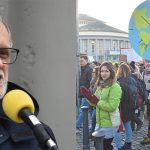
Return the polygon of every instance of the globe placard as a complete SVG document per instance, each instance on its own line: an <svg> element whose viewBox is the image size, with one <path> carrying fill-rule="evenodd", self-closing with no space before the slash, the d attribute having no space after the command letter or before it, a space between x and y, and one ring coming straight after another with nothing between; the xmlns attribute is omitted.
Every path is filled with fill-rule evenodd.
<svg viewBox="0 0 150 150"><path fill-rule="evenodd" d="M130 39L131 46L141 57L145 59L150 60L150 0L147 0L142 3L134 10L130 19L129 26L129 41Z"/></svg>

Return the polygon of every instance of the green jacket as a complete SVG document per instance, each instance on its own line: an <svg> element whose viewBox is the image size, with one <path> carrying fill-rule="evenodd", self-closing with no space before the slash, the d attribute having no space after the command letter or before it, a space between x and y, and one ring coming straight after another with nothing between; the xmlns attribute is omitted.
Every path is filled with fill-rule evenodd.
<svg viewBox="0 0 150 150"><path fill-rule="evenodd" d="M102 91L98 86L95 93L95 94L99 99L99 101L96 106L96 123L100 125L98 126L105 127L112 127L112 121L111 123L110 113L115 111L117 108L119 106L122 92L120 85L118 83L114 83L110 86L108 86L102 89Z"/></svg>

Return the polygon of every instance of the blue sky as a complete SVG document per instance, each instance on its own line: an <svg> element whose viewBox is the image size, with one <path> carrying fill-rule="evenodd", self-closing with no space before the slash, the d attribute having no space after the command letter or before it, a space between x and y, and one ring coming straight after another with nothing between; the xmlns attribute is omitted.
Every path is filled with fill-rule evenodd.
<svg viewBox="0 0 150 150"><path fill-rule="evenodd" d="M77 7L78 13L88 14L87 15L94 17L107 23L107 24L122 30L128 32L128 26L131 15L135 8L143 2L145 1L143 0L78 0L78 9Z"/></svg>

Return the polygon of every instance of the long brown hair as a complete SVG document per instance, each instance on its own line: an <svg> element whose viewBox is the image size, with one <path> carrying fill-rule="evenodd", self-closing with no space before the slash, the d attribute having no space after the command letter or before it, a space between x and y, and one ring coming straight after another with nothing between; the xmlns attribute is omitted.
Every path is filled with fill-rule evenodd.
<svg viewBox="0 0 150 150"><path fill-rule="evenodd" d="M116 76L115 71L115 69L112 63L110 62L104 62L100 65L99 72L99 76L97 82L97 86L100 86L100 82L104 80L102 79L101 74L101 68L104 66L108 67L107 68L110 72L110 77L107 81L108 86L109 85L112 85L114 81Z"/></svg>
<svg viewBox="0 0 150 150"><path fill-rule="evenodd" d="M117 71L117 78L126 77L130 76L131 74L131 70L128 64L124 63L122 63L119 67Z"/></svg>

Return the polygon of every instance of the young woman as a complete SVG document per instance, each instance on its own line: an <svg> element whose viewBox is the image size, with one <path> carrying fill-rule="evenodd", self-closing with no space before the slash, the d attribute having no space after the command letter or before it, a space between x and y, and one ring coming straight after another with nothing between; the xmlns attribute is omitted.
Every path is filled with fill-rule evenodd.
<svg viewBox="0 0 150 150"><path fill-rule="evenodd" d="M115 74L115 70L113 65L109 62L105 62L101 64L99 71L99 75L98 79L96 83L97 84L97 88L95 94L95 95L98 99L98 101L96 105L95 103L96 109L96 125L95 132L93 132L92 136L98 136L102 131L104 134L104 140L103 144L104 146L104 150L113 150L113 146L111 144L113 140L115 134L120 124L120 117L118 109L119 103L120 105L120 100L122 92L120 85L116 82Z"/></svg>
<svg viewBox="0 0 150 150"><path fill-rule="evenodd" d="M132 135L131 120L133 119L134 115L135 106L137 101L137 86L136 82L131 76L131 70L128 64L124 63L122 63L119 67L117 71L117 78L120 85L122 89L122 94L120 106L121 119L123 123L125 130L125 134L126 136L124 145L122 147L121 139L121 135L118 131L117 134L115 136L115 142L118 149L119 150L131 150L132 140Z"/></svg>

